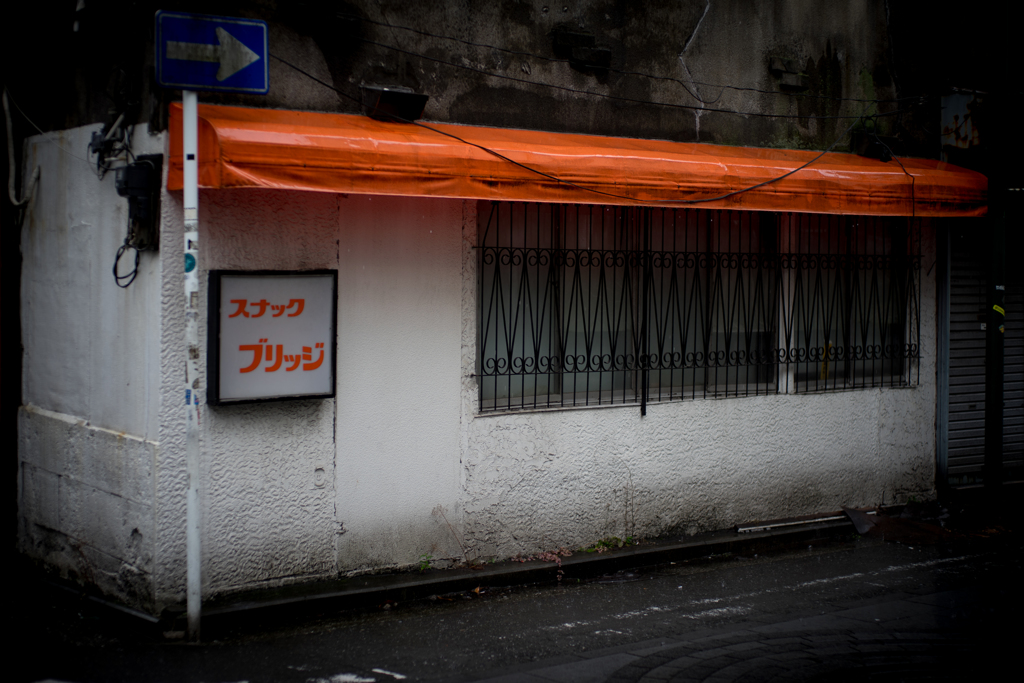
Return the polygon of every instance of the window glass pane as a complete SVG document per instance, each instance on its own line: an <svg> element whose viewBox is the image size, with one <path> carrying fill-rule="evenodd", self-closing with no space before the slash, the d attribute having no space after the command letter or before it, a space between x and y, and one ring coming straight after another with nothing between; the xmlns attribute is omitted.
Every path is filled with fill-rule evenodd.
<svg viewBox="0 0 1024 683"><path fill-rule="evenodd" d="M558 233L553 227L553 215L559 207L545 204L494 203L489 206L482 239L481 318L480 323L482 400L494 408L520 407L525 403L547 404L548 397L559 393L560 343L557 327L555 260L557 255Z"/></svg>
<svg viewBox="0 0 1024 683"><path fill-rule="evenodd" d="M596 402L620 402L636 400L636 376L639 326L636 319L640 296L638 275L640 268L637 240L636 211L617 207L583 206L560 206L557 223L563 239L563 248L558 259L558 307L564 360L562 382L563 399L575 405Z"/></svg>
<svg viewBox="0 0 1024 683"><path fill-rule="evenodd" d="M484 411L806 391L827 391L868 386L914 384L919 335L920 226L906 219L586 205L482 203L480 214L480 408Z"/></svg>
<svg viewBox="0 0 1024 683"><path fill-rule="evenodd" d="M791 307L785 341L788 377L797 391L816 391L867 386L908 384L910 368L906 361L917 353L917 344L908 344L916 316L919 257L919 228L908 229L906 219L790 214L783 219L782 239L786 242L783 260L784 304Z"/></svg>
<svg viewBox="0 0 1024 683"><path fill-rule="evenodd" d="M650 257L647 318L649 334L647 341L651 372L649 384L653 400L664 400L673 396L760 393L773 390L777 317L777 247L773 214L690 210L656 210L652 212L649 243Z"/></svg>

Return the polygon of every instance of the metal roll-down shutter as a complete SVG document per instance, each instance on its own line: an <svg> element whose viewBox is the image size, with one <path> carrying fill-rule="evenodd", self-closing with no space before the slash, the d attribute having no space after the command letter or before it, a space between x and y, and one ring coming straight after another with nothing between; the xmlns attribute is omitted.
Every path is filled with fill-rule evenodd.
<svg viewBox="0 0 1024 683"><path fill-rule="evenodd" d="M985 256L986 240L969 227L952 229L950 239L950 299L948 462L949 483L954 486L980 483L985 455L985 371L987 303L986 295L987 275ZM1005 476L1016 479L1024 466L1024 314L1024 282L1019 271L1008 268L1005 300L1003 442L1003 467ZM1017 236L1007 236L1007 255L1016 253Z"/></svg>

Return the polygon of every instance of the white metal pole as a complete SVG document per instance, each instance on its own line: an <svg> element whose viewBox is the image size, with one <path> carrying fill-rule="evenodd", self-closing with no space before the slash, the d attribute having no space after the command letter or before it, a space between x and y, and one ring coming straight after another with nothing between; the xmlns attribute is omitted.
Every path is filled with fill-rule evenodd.
<svg viewBox="0 0 1024 683"><path fill-rule="evenodd" d="M198 202L197 95L195 91L184 90L183 96L184 271L186 366L186 445L187 491L186 526L187 586L187 634L189 640L199 641L202 600L201 569L201 513L199 495L200 469L199 396L199 361L200 357L199 336Z"/></svg>

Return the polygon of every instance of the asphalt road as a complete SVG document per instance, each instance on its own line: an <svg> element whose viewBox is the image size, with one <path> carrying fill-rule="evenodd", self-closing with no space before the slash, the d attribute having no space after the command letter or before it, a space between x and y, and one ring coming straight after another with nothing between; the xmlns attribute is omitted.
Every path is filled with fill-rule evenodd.
<svg viewBox="0 0 1024 683"><path fill-rule="evenodd" d="M234 631L220 633L215 641L190 646L113 618L103 609L79 597L42 590L30 600L12 644L18 660L16 681L112 681L361 683L372 681L499 681L830 680L950 680L965 675L998 675L1019 645L1024 555L1016 541L996 537L952 546L910 546L863 538L770 556L724 557L619 573L580 583L485 590L310 618L288 624L238 625Z"/></svg>

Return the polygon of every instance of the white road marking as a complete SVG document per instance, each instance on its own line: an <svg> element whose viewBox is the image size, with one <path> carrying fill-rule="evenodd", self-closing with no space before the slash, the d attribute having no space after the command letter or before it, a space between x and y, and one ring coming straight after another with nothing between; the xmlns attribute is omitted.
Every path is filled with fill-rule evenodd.
<svg viewBox="0 0 1024 683"><path fill-rule="evenodd" d="M900 565L893 565L865 573L859 572L807 581L777 588L770 588L722 597L716 597L693 600L689 604L694 606L746 599L763 595L829 584L867 576L877 576L882 574L934 566L976 558L977 554L909 563ZM865 582L871 585L882 585Z"/></svg>
<svg viewBox="0 0 1024 683"><path fill-rule="evenodd" d="M723 607L703 611L696 613L681 615L685 618L690 619L700 619L712 617L721 617L733 615L745 614L751 612L751 609L747 607Z"/></svg>
<svg viewBox="0 0 1024 683"><path fill-rule="evenodd" d="M575 622L568 622L561 624L544 627L547 630L559 630L575 628L577 627L590 625L597 622L587 621L577 621Z"/></svg>
<svg viewBox="0 0 1024 683"><path fill-rule="evenodd" d="M726 602L734 602L769 594L793 591L866 577L878 576L883 574L942 565L977 558L978 554L922 561L890 566L868 572L859 572L801 582L792 585L747 592L725 597L712 597L689 601L688 606L701 606ZM745 605L704 610L679 616L689 619L716 618L749 613L753 610ZM605 619L621 620L647 616L654 613L665 612L679 612L686 607L670 607L653 606L642 609L607 615ZM573 621L546 627L545 630L562 630L599 625L600 620ZM611 630L605 630L594 633L607 633ZM864 582L876 586L882 585L869 582Z"/></svg>

